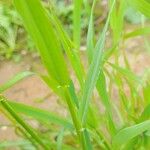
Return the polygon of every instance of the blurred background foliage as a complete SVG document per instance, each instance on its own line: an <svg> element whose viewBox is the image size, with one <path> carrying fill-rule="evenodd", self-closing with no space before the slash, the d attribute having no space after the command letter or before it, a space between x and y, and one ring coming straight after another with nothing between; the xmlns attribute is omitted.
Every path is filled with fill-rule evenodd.
<svg viewBox="0 0 150 150"><path fill-rule="evenodd" d="M0 3L0 60L11 59L12 59L17 62L20 61L23 56L29 54L29 53L33 55L33 57L34 57L38 56L37 51L36 52L33 42L32 44L31 38L27 35L25 30L22 24L22 22L12 3L12 0L1 0ZM72 1L68 0L44 0L43 2L48 11L52 5L54 8L57 15L61 20L67 32L71 35L72 35L72 29L73 29L72 25L73 5ZM95 31L96 33L102 28L107 16L108 9L107 6L108 0L99 0L97 3L94 14L95 18L94 24L95 26ZM87 4L85 0L85 5L83 6L82 13L82 44L84 47L85 43L86 35L87 31L89 14L90 10L89 10L93 0L89 0ZM138 12L132 8L129 7L126 11L125 20L126 18L126 23L133 24L140 24L142 16L140 12Z"/></svg>

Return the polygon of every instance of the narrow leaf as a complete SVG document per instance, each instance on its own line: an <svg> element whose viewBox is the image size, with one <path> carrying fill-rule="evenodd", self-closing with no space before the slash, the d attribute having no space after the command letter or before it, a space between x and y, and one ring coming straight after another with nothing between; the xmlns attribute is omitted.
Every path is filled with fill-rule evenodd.
<svg viewBox="0 0 150 150"><path fill-rule="evenodd" d="M86 128L84 131L85 140L86 144L85 143L86 147L86 150L92 150L93 148L91 142L90 136L88 130Z"/></svg>
<svg viewBox="0 0 150 150"><path fill-rule="evenodd" d="M87 51L89 62L91 62L93 56L94 44L94 31L93 16L94 9L96 2L96 0L94 0L93 3L90 16L88 29L87 40Z"/></svg>
<svg viewBox="0 0 150 150"><path fill-rule="evenodd" d="M34 73L33 72L25 71L27 72L23 72L19 73L11 79L2 85L0 87L0 93L4 92L6 90L16 84L16 83L29 76L34 75Z"/></svg>
<svg viewBox="0 0 150 150"><path fill-rule="evenodd" d="M125 144L131 140L135 137L150 129L150 120L146 120L148 121L145 121L139 124L137 124L133 126L125 128L119 131L115 137L113 139L113 143L114 147L116 145L120 146L118 145L122 146L121 145Z"/></svg>
<svg viewBox="0 0 150 150"><path fill-rule="evenodd" d="M105 44L106 33L108 28L110 17L110 15L114 6L115 2L115 0L113 2L113 4L111 8L105 25L102 33L101 33L95 48L94 51L94 53L92 61L90 67L88 71L88 73L85 83L85 87L84 85L82 100L80 110L82 119L82 123L83 121L85 124L87 114L90 101L91 96L94 88L96 84L98 77L100 73L100 67L102 63L104 44Z"/></svg>
<svg viewBox="0 0 150 150"><path fill-rule="evenodd" d="M65 51L67 55L67 57L68 57L75 72L81 86L82 88L83 84L84 68L83 68L79 55L78 51L75 48L75 47L72 42L69 38L69 37L63 28L63 25L62 27L61 23L54 12L54 10L52 10L51 13L51 19L52 17L51 21L54 25L56 29L57 33L58 36Z"/></svg>
<svg viewBox="0 0 150 150"><path fill-rule="evenodd" d="M126 39L138 36L147 35L149 35L150 33L150 27L142 27L144 28L140 28L133 31L125 34L124 37Z"/></svg>
<svg viewBox="0 0 150 150"><path fill-rule="evenodd" d="M74 5L73 18L73 40L77 49L81 48L80 47L81 33L81 14L82 10L81 12L82 8L81 10L82 5L82 1L84 0L72 0L74 1Z"/></svg>
<svg viewBox="0 0 150 150"><path fill-rule="evenodd" d="M22 18L25 26L27 29L27 30L31 36L37 48L39 49L42 60L50 76L56 80L59 84L64 85L68 84L68 81L69 77L65 62L63 56L60 44L59 43L57 36L47 14L39 0L14 0L14 2L15 6Z"/></svg>
<svg viewBox="0 0 150 150"><path fill-rule="evenodd" d="M24 114L25 115L32 117L40 121L47 123L54 123L61 126L71 129L73 128L72 124L70 123L66 120L61 117L59 117L52 113L45 110L44 110L37 108L31 106L25 105L24 104L10 101L8 101L8 102L12 108L13 108L15 112Z"/></svg>

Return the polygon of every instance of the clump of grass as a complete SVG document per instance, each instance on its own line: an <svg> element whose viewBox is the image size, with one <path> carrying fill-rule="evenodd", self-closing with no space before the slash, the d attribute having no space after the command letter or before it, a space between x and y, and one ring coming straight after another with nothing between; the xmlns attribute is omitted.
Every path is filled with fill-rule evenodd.
<svg viewBox="0 0 150 150"><path fill-rule="evenodd" d="M44 66L47 71L47 74L37 74L60 98L66 105L68 109L68 115L67 119L63 117L59 117L55 114L46 111L7 100L1 96L0 101L3 112L13 118L20 127L20 132L24 133L25 137L37 148L48 149L82 149L86 150L97 149L109 150L116 149L133 149L142 148L147 149L150 145L150 138L149 134L150 130L150 116L149 109L150 103L148 89L149 91L150 84L148 80L148 72L140 77L133 73L132 71L124 50L120 51L125 40L132 37L140 35L144 35L149 33L149 29L143 27L130 33L123 33L124 16L127 6L130 5L141 12L149 18L150 3L145 0L140 1L134 0L133 2L124 0L120 1L112 0L109 1L109 11L107 19L103 29L100 33L96 42L93 24L93 13L96 2L96 0L93 1L93 5L91 9L87 37L87 46L88 68L84 67L80 58L81 20L82 1L80 0L74 1L74 9L73 42L63 28L53 9L50 10L49 16L39 0L31 0L27 1L19 0L14 0L14 4L21 17L27 30L40 53L41 59ZM57 135L55 139L52 134L45 135L33 129L22 120L19 116L21 113L34 118L43 123L47 128L52 130ZM25 72L18 75L0 88L0 92L2 92L22 79L30 75L35 75L35 73ZM63 52L64 50L78 81L79 89L78 91L68 70ZM112 32L112 46L108 49L105 48L106 34L110 28ZM113 87L117 87L118 97L118 103L115 103L112 93ZM119 63L120 56L123 56L125 67L122 67ZM59 127L56 131L51 125L51 123L55 124ZM123 89L127 86L130 92L127 94ZM102 107L99 106L99 102L105 108L104 112L101 111ZM99 96L96 100L93 95L96 92ZM114 63L109 59L114 57ZM52 139L51 143L48 139ZM70 138L70 142L66 141Z"/></svg>

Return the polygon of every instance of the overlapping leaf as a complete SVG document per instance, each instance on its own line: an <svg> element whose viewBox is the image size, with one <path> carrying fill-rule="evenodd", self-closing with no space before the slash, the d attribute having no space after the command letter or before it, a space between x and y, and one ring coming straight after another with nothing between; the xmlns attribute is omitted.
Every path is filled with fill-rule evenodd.
<svg viewBox="0 0 150 150"><path fill-rule="evenodd" d="M58 41L57 36L51 23L46 13L39 0L28 0L24 1L20 0L14 0L14 3L16 8L21 16L23 20L24 24L32 38L37 48L39 49L42 60L48 72L54 79L58 81L59 84L64 85L68 84L68 81L69 77L65 62L63 56L62 52L61 47ZM33 8L34 6L34 10Z"/></svg>

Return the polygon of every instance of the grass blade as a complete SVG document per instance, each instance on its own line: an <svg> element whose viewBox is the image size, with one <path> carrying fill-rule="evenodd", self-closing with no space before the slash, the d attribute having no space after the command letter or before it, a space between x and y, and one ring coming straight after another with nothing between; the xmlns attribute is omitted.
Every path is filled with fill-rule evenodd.
<svg viewBox="0 0 150 150"><path fill-rule="evenodd" d="M113 34L113 44L116 45L120 40L122 36L121 37L122 33L123 26L124 24L123 25L124 21L124 17L126 6L126 1L124 0L123 0L119 1L119 2L115 4L114 8L111 14L110 24ZM110 0L110 8L112 5L113 0Z"/></svg>
<svg viewBox="0 0 150 150"><path fill-rule="evenodd" d="M105 76L103 72L104 71L101 71L99 77L97 81L96 88L97 86L97 90L101 98L102 102L104 105L106 109L106 113L108 120L109 124L109 128L111 132L112 135L114 135L116 131L115 126L113 122L112 110L112 106L111 106L109 94L108 95L107 89Z"/></svg>
<svg viewBox="0 0 150 150"><path fill-rule="evenodd" d="M94 88L96 84L98 77L100 73L100 67L102 63L102 59L104 46L106 35L107 30L108 28L110 17L110 15L114 6L115 2L115 0L113 2L113 4L111 8L105 25L102 33L100 36L100 37L96 45L95 50L92 61L90 67L88 71L88 73L85 83L85 87L84 85L82 100L80 110L82 121L82 123L85 123L87 114L90 101L91 96Z"/></svg>
<svg viewBox="0 0 150 150"><path fill-rule="evenodd" d="M91 62L93 56L94 44L94 30L93 19L93 15L94 9L96 2L96 0L94 0L93 3L90 16L88 29L87 40L87 51L89 62Z"/></svg>
<svg viewBox="0 0 150 150"><path fill-rule="evenodd" d="M144 28L140 28L133 31L129 33L127 33L124 35L124 39L132 38L133 37L145 35L149 35L150 33L150 27L142 27Z"/></svg>
<svg viewBox="0 0 150 150"><path fill-rule="evenodd" d="M27 30L31 36L36 46L40 52L40 55L45 66L50 76L56 80L60 85L67 85L68 83L69 76L68 73L60 45L55 32L53 26L49 20L49 18L45 11L40 2L40 0L28 0L24 1L20 0L14 0L14 2L15 6L22 18L25 26ZM33 8L34 6L34 10Z"/></svg>
<svg viewBox="0 0 150 150"><path fill-rule="evenodd" d="M67 55L67 56L69 59L73 68L78 79L81 87L83 86L83 79L84 73L84 69L81 62L78 51L77 50L76 51L72 42L69 38L67 34L63 28L59 20L54 12L54 10L52 10L51 13L52 22L56 28L58 37L59 37L63 47Z"/></svg>
<svg viewBox="0 0 150 150"><path fill-rule="evenodd" d="M86 128L84 131L85 140L86 144L85 143L86 147L86 150L92 150L93 148L90 140L90 136L88 131L87 130Z"/></svg>
<svg viewBox="0 0 150 150"><path fill-rule="evenodd" d="M107 93L106 81L104 73L103 74L102 70L99 76L98 82L97 83L97 87L99 94L101 97L102 101L106 108L109 113L111 113L111 109L110 104L109 97Z"/></svg>
<svg viewBox="0 0 150 150"><path fill-rule="evenodd" d="M116 145L120 146L127 143L128 142L135 137L150 129L150 120L146 120L148 121L145 121L139 124L137 124L133 126L125 128L119 131L115 137L114 137L113 141L113 145L116 146Z"/></svg>
<svg viewBox="0 0 150 150"><path fill-rule="evenodd" d="M81 34L81 14L82 10L81 12L82 2L84 0L72 0L74 1L74 5L73 18L73 40L76 48L79 49L80 48Z"/></svg>
<svg viewBox="0 0 150 150"><path fill-rule="evenodd" d="M61 117L59 117L52 113L41 109L26 105L23 105L25 104L9 101L8 102L12 108L13 108L15 112L24 114L25 115L32 117L40 121L47 123L52 123L65 127L69 129L73 129L73 127L71 123Z"/></svg>
<svg viewBox="0 0 150 150"><path fill-rule="evenodd" d="M32 72L27 71L19 73L7 82L0 86L0 93L4 92L6 90L16 84L16 83L29 76L34 75L34 73Z"/></svg>

